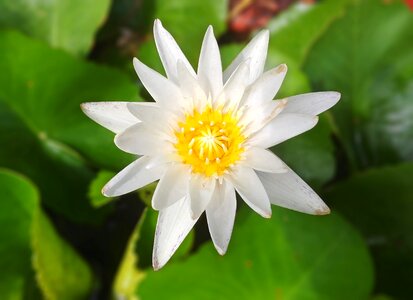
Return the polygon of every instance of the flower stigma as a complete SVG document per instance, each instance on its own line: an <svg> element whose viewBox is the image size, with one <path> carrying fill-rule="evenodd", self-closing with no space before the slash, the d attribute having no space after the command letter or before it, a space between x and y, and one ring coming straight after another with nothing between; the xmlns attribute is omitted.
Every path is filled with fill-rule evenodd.
<svg viewBox="0 0 413 300"><path fill-rule="evenodd" d="M184 121L179 123L179 129L175 133L177 140L175 147L183 163L190 165L193 173L198 173L207 176L222 176L228 168L232 167L236 162L240 160L244 149L243 143L246 140L242 133L242 129L238 124L238 118L230 111L225 113L220 109L215 109L208 105L201 113L195 110L191 114L187 114Z"/></svg>

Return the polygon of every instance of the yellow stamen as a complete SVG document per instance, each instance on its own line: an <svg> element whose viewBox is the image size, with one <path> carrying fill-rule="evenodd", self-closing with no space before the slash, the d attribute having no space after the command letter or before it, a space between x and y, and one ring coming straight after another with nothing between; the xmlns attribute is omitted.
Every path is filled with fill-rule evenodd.
<svg viewBox="0 0 413 300"><path fill-rule="evenodd" d="M175 144L175 148L182 159L183 163L190 165L193 172L203 174L207 176L221 176L240 159L244 149L243 144L245 139L238 124L238 118L231 111L223 113L221 109L213 109L210 105L202 112L195 111L191 114L186 115L185 120L179 123L180 130L176 131L177 142Z"/></svg>

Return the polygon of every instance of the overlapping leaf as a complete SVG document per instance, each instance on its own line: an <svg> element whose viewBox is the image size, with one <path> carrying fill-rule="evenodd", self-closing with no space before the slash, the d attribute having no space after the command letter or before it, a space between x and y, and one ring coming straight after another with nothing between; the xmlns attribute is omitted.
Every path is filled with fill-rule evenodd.
<svg viewBox="0 0 413 300"><path fill-rule="evenodd" d="M1 51L0 64L2 71L0 78L0 126L2 141L0 152L0 165L15 169L28 176L39 186L42 194L42 200L52 208L75 220L89 220L93 212L86 199L87 185L92 175L90 165L84 158L99 166L118 169L127 164L131 158L117 149L113 144L113 134L89 120L81 111L79 105L86 101L109 100L132 100L137 98L137 88L123 75L116 71L81 61L13 31L0 31L0 47Z"/></svg>
<svg viewBox="0 0 413 300"><path fill-rule="evenodd" d="M31 299L37 294L33 294L33 285L35 277L44 296L48 299L80 299L85 297L90 293L92 286L92 273L88 266L66 242L60 238L45 214L41 211L38 191L29 181L16 173L0 169L0 186L2 193L0 204L0 257L0 264L2 272L0 272L0 291L3 299Z"/></svg>
<svg viewBox="0 0 413 300"><path fill-rule="evenodd" d="M225 257L220 257L209 243L184 262L166 266L162 271L149 273L140 286L137 293L143 299L272 299L366 299L372 287L372 268L368 252L357 232L337 215L319 218L281 209L274 209L272 220L266 220L252 214L238 216L238 223L235 227L229 250Z"/></svg>
<svg viewBox="0 0 413 300"><path fill-rule="evenodd" d="M411 141L411 124L408 120L412 116L411 85L411 76L407 76L403 79L395 74L406 72L410 60L408 56L412 54L411 35L411 30L413 23L413 16L404 5L398 1L388 2L369 1L357 1L343 18L333 24L317 43L308 57L306 69L314 85L319 89L335 89L342 92L342 103L333 110L340 131L341 139L354 168L388 163L412 158L413 145ZM405 61L403 66L394 66L396 60L400 62ZM398 136L397 143L394 135Z"/></svg>
<svg viewBox="0 0 413 300"><path fill-rule="evenodd" d="M410 283L413 276L413 241L412 237L413 221L413 200L412 196L413 190L411 179L413 175L413 165L410 163L389 167L374 169L353 177L348 180L333 187L326 195L326 199L332 203L332 207L339 210L361 230L370 247L375 260L377 275L376 292L393 296L397 299L409 299L411 295L411 288Z"/></svg>
<svg viewBox="0 0 413 300"><path fill-rule="evenodd" d="M61 48L78 55L85 55L89 50L93 43L94 35L98 28L104 21L110 5L110 0L53 0L49 1L39 0L30 1L18 0L4 0L0 2L0 26L5 27L12 27L18 29L31 36L48 42L52 47Z"/></svg>

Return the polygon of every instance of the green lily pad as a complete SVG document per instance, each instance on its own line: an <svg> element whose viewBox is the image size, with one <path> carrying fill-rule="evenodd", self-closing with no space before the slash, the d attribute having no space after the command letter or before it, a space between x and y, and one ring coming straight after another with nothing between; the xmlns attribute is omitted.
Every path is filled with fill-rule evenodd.
<svg viewBox="0 0 413 300"><path fill-rule="evenodd" d="M79 106L81 102L104 100L137 100L137 87L124 75L117 71L82 61L60 51L52 49L42 43L24 36L16 31L0 31L0 46L2 53L0 60L1 73L0 78L0 130L2 138L2 146L0 150L0 165L16 170L30 177L40 188L43 201L50 207L73 220L79 221L92 220L91 216L95 214L86 197L88 184L93 175L92 165L110 169L119 169L134 159L115 147L113 143L113 134L92 121L82 113Z"/></svg>
<svg viewBox="0 0 413 300"><path fill-rule="evenodd" d="M411 29L413 25L413 16L401 1L383 1L367 0L365 1L355 1L353 6L347 12L344 17L333 23L317 42L309 54L307 59L305 68L313 84L319 89L337 90L342 93L342 102L333 109L335 120L341 140L353 169L357 169L386 164L413 158L413 144L411 138L412 122L404 122L398 123L398 120L411 117L413 109L411 101L397 99L411 96L412 76L402 79L390 74L398 74L410 64L406 61L402 69L394 66L394 61L404 61L406 55L411 55L413 48L411 42ZM394 142L392 135L397 135L399 142ZM376 139L382 139L384 143L378 143ZM376 131L375 126L381 127Z"/></svg>
<svg viewBox="0 0 413 300"><path fill-rule="evenodd" d="M0 294L6 299L23 299L25 288L32 274L31 263L30 230L34 213L38 203L38 192L27 180L14 173L0 169L0 185L2 189L2 194L0 204L1 208L0 213L0 264L1 268L0 277Z"/></svg>
<svg viewBox="0 0 413 300"><path fill-rule="evenodd" d="M143 299L302 299L367 299L372 287L373 272L369 254L359 234L337 215L322 217L309 216L279 208L273 210L273 217L268 221L248 211L248 215L239 215L228 252L223 258L217 254L211 243L204 246L195 254L183 262L168 265L159 271L147 273L136 294Z"/></svg>
<svg viewBox="0 0 413 300"><path fill-rule="evenodd" d="M361 230L370 247L374 259L376 271L376 292L393 296L397 299L409 299L411 295L411 287L410 283L413 276L413 240L412 236L413 222L413 204L412 200L413 190L411 179L413 175L413 164L408 163L395 166L373 169L355 176L332 187L325 196L328 203L332 203L332 207L337 209Z"/></svg>
<svg viewBox="0 0 413 300"><path fill-rule="evenodd" d="M107 197L102 194L102 189L107 182L113 177L117 174L114 172L109 171L105 170L100 170L97 175L90 184L89 189L88 195L92 205L97 208L101 207L108 203L112 202L114 200L118 198L116 197Z"/></svg>
<svg viewBox="0 0 413 300"><path fill-rule="evenodd" d="M3 299L26 299L30 296L35 278L43 294L48 299L80 299L85 297L91 292L93 276L90 269L83 259L79 257L72 247L60 238L45 214L41 211L38 191L32 183L20 175L11 171L0 169L0 187L2 191L2 197L0 203L0 264L1 268L0 277L0 292Z"/></svg>
<svg viewBox="0 0 413 300"><path fill-rule="evenodd" d="M28 2L24 0L2 0L0 3L0 26L16 28L29 35L47 42L53 47L64 49L73 54L80 55L85 55L92 46L94 35L98 28L104 21L109 9L110 0L102 0L98 1L90 0L57 0L47 1L37 0Z"/></svg>
<svg viewBox="0 0 413 300"><path fill-rule="evenodd" d="M313 45L317 40L329 27L332 22L343 16L349 3L354 2L351 0L337 0L335 1L323 1L312 4L308 4L298 3L293 5L271 21L268 26L271 32L271 36L269 46L269 51L270 55L275 56L282 54L286 56L285 63L293 62L301 66L304 60L307 56Z"/></svg>
<svg viewBox="0 0 413 300"><path fill-rule="evenodd" d="M113 291L115 298L135 299L139 299L135 294L136 289L145 277L152 263L152 247L153 245L158 213L149 207L144 210L139 219L132 233L127 245L114 280ZM194 232L192 230L185 240L174 255L170 262L180 261L188 255L194 243Z"/></svg>

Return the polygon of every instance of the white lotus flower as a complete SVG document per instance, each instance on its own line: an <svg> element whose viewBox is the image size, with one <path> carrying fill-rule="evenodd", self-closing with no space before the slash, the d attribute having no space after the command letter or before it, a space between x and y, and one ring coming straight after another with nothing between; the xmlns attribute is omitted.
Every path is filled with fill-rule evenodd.
<svg viewBox="0 0 413 300"><path fill-rule="evenodd" d="M115 143L121 150L141 156L108 182L102 192L107 196L117 196L133 191L159 179L152 201L153 208L159 211L153 255L153 267L158 270L168 261L205 210L212 241L221 256L226 252L232 231L236 210L236 191L251 208L265 218L271 217L271 203L305 213L320 215L329 214L329 209L315 192L274 154L266 149L313 128L318 120L317 115L336 104L340 97L338 92L324 92L299 95L280 100L273 100L286 74L287 66L282 65L263 73L269 37L268 29L261 31L243 50L223 73L219 49L211 26L206 30L196 73L173 38L162 26L161 21L155 20L154 35L157 48L168 78L151 69L135 58L133 64L142 83L156 102L100 102L83 104L82 109L92 119L116 134Z"/></svg>

